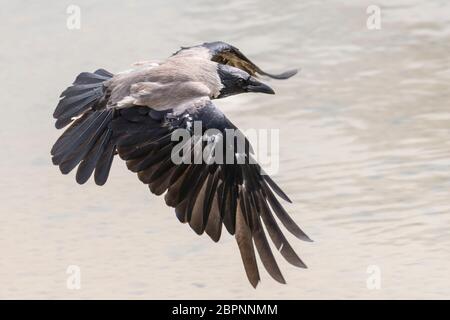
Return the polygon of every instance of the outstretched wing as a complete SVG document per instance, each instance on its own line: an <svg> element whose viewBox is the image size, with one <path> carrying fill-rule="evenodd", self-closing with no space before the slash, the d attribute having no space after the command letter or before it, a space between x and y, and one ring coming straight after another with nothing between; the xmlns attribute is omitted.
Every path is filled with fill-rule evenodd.
<svg viewBox="0 0 450 320"><path fill-rule="evenodd" d="M264 71L255 64L249 59L237 48L224 42L219 41L215 42L204 43L200 46L183 48L175 54L179 54L187 50L194 51L201 48L208 50L208 58L213 61L222 64L230 65L243 70L253 76L264 75L276 79L288 79L298 72L296 69L287 71L279 74L272 74Z"/></svg>
<svg viewBox="0 0 450 320"><path fill-rule="evenodd" d="M169 111L156 111L147 107L133 107L119 110L119 115L113 122L113 130L119 137L117 147L120 157L126 160L127 167L138 175L142 182L149 185L150 191L157 195L165 193L165 200L168 205L175 208L176 215L181 222L188 223L197 234L205 232L216 242L220 239L223 224L231 235L235 235L249 281L255 288L260 279L255 254L255 246L264 266L272 277L281 283L285 282L267 240L263 224L274 244L288 262L299 267L306 267L287 241L275 219L274 214L288 230L300 239L311 241L287 214L275 195L290 201L281 189L266 175L262 175L260 165L251 162L251 148L245 138L245 147L242 152L231 152L234 163L217 163L207 160L217 155L221 149L224 153L235 145L238 134L231 138L227 138L226 129L237 129L209 100L203 100L202 105L179 114ZM187 130L188 138L181 141L172 141L177 128ZM173 154L178 154L183 163L174 161ZM201 132L195 132L199 122L195 121L201 121ZM199 154L203 155L200 159L196 158Z"/></svg>

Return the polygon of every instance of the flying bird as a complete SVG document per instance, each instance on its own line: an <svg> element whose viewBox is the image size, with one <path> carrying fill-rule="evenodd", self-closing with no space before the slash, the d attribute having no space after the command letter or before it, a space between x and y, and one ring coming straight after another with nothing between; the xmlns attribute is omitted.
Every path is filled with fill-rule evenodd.
<svg viewBox="0 0 450 320"><path fill-rule="evenodd" d="M188 223L197 234L207 233L214 242L219 241L223 225L230 234L235 236L248 280L254 288L260 280L256 257L257 252L266 270L277 282L286 283L275 259L266 236L266 232L279 252L289 263L302 268L306 266L288 242L276 220L275 215L287 230L301 240L311 241L286 212L278 198L291 202L288 197L254 160L251 146L244 136L245 148L235 152L236 137L227 138L226 129L237 130L236 126L213 104L213 100L248 92L275 94L270 87L258 80L258 76L265 76L276 79L287 79L296 74L297 69L278 74L271 74L262 70L235 47L223 42L211 42L195 46L182 48L164 61L147 61L135 64L131 70L115 74L100 68L93 73L83 72L78 75L72 85L63 91L53 115L57 129L68 127L51 148L52 161L65 175L77 167L76 181L83 185L93 174L96 185L102 185L106 183L113 160L117 155L126 162L127 167L156 195L165 194L165 201L168 206L175 208L176 217L183 223ZM219 151L232 151L232 163L213 162L175 163L172 158L173 150L179 145L179 141L173 141L172 134L180 128L192 133L194 121L201 121L202 131L207 137L200 139L189 138L180 151L183 159L194 154L195 148L184 148L200 143L203 147L211 142L210 156ZM214 129L216 134L206 134L209 129Z"/></svg>

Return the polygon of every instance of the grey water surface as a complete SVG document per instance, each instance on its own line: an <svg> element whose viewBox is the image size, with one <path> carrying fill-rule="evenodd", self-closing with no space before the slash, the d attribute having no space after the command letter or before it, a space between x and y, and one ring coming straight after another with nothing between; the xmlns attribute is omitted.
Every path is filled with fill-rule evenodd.
<svg viewBox="0 0 450 320"><path fill-rule="evenodd" d="M381 10L381 30L369 30L366 25L369 14L365 11L372 1L199 1L72 1L1 1L0 95L1 99L0 136L0 298L193 298L301 299L316 298L449 298L450 288L450 2L441 0L377 0ZM285 207L315 242L306 243L289 236L289 240L309 267L305 270L293 267L275 252L288 284L280 286L263 270L261 283L255 291L247 281L234 238L225 234L217 245L206 236L199 237L187 226L179 223L172 211L116 159L108 183L101 188L92 184L76 185L73 174L64 177L51 163L49 150L60 133L53 126L52 113L61 91L82 71L92 71L100 67L116 73L127 68L135 61L166 58L180 47L221 39L236 46L268 72L300 67L302 72L288 81L268 81L278 94L272 96L256 95L236 96L216 103L239 128L280 129L280 166L274 178L294 201ZM81 8L81 29L68 30L66 9L71 3ZM82 288L73 291L66 287L69 265L80 266ZM372 289L373 270L379 271L381 288Z"/></svg>

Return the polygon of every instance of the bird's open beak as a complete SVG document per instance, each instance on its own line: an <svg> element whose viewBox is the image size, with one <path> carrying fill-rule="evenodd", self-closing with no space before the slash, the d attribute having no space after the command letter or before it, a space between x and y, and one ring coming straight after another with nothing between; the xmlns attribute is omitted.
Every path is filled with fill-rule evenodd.
<svg viewBox="0 0 450 320"><path fill-rule="evenodd" d="M256 92L270 94L275 94L274 90L272 88L265 84L261 82L260 82L253 77L251 77L248 81L248 85L246 86L246 90L249 92Z"/></svg>

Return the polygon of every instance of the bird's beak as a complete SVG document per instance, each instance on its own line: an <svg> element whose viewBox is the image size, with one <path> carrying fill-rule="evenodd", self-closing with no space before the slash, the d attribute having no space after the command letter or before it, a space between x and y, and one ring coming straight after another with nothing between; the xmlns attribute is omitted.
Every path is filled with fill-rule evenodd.
<svg viewBox="0 0 450 320"><path fill-rule="evenodd" d="M256 92L270 94L275 94L274 90L272 88L265 84L261 82L260 82L253 77L252 77L248 80L248 84L246 87L247 92Z"/></svg>

